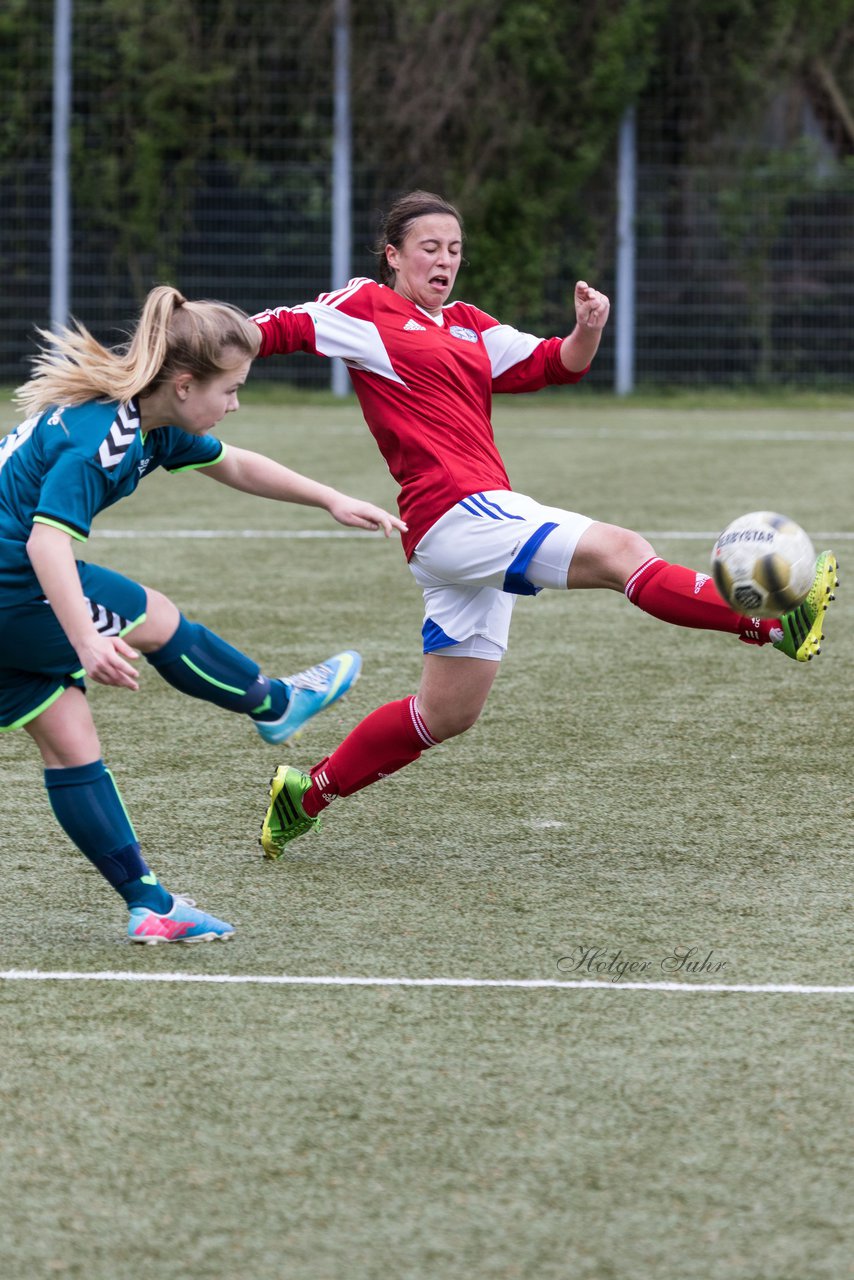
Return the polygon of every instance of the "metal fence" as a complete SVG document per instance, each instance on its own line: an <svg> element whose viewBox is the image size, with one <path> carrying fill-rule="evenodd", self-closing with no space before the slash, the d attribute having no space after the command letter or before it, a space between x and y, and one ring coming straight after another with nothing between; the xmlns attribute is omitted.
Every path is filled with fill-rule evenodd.
<svg viewBox="0 0 854 1280"><path fill-rule="evenodd" d="M850 161L806 150L801 171L747 162L741 168L687 164L661 158L662 111L678 114L679 104L650 101L639 109L635 218L634 377L636 386L755 384L848 387L854 382L851 336L854 318L854 171ZM316 85L313 101L284 96L277 102L277 159L249 165L233 156L195 166L190 203L180 211L169 253L171 280L190 296L222 297L248 310L306 300L331 286L332 220L332 49L328 83ZM36 325L47 325L50 311L51 118L47 93L43 116L28 123L34 138L28 161L0 167L0 379L11 384L25 378ZM115 341L134 317L144 290L165 277L156 246L128 256L115 229L100 221L96 192L80 181L79 168L71 192L70 310L103 339ZM353 159L352 274L374 274L375 203L383 175L367 171L357 154ZM253 376L284 378L307 387L329 386L330 371L324 362L296 357L259 368ZM616 255L615 214L606 210L601 225L603 271L596 283L613 292ZM605 340L591 382L608 390L614 379L613 341ZM566 279L551 282L550 297L569 297L575 272L568 262ZM85 85L76 86L71 120L89 110ZM50 49L50 3L34 0L46 23L44 48ZM307 157L305 116L309 107L316 145ZM616 157L613 173L603 175L603 190L617 191ZM288 112L301 112L299 131L288 129Z"/></svg>
<svg viewBox="0 0 854 1280"><path fill-rule="evenodd" d="M716 383L772 385L782 383L819 387L851 385L854 377L851 336L854 312L854 188L832 178L801 194L774 173L645 165L638 170L636 368L639 383L679 384Z"/></svg>

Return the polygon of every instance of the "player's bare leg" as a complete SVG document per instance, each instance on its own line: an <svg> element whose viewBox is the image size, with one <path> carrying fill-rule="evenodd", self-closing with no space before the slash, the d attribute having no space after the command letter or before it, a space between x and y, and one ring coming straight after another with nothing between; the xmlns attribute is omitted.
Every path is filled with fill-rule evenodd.
<svg viewBox="0 0 854 1280"><path fill-rule="evenodd" d="M83 766L97 760L101 757L100 743L85 694L78 688L69 688L37 717L23 726L38 747L46 768L62 768Z"/></svg>
<svg viewBox="0 0 854 1280"><path fill-rule="evenodd" d="M748 617L734 610L719 594L709 574L668 562L658 556L648 541L637 533L609 524L594 522L580 537L567 576L568 589L608 588L624 592L629 601L651 616L677 626L725 632L736 635L747 643L762 645L776 640L780 633L780 621Z"/></svg>
<svg viewBox="0 0 854 1280"><path fill-rule="evenodd" d="M567 576L567 589L609 589L622 592L632 575L645 563L656 556L653 546L641 535L616 525L595 521L587 528L578 541Z"/></svg>
<svg viewBox="0 0 854 1280"><path fill-rule="evenodd" d="M229 939L234 933L233 926L197 908L193 900L166 892L144 858L113 778L101 759L101 748L86 696L80 688L68 688L44 711L24 727L39 749L45 766L45 787L56 819L69 838L125 901L129 911L127 934L132 942L183 943Z"/></svg>
<svg viewBox="0 0 854 1280"><path fill-rule="evenodd" d="M421 681L417 697L419 709L433 737L440 742L458 735L471 728L480 716L499 669L500 662L471 657L452 657L436 654L425 655Z"/></svg>
<svg viewBox="0 0 854 1280"><path fill-rule="evenodd" d="M270 782L270 801L262 826L260 841L266 857L272 861L280 858L287 843L306 832L320 827L319 815L336 796L350 795L416 761L423 751L470 728L481 713L498 670L498 661L430 654L425 657L419 694L380 706L358 725L331 755L317 763L308 775L291 766L280 765Z"/></svg>

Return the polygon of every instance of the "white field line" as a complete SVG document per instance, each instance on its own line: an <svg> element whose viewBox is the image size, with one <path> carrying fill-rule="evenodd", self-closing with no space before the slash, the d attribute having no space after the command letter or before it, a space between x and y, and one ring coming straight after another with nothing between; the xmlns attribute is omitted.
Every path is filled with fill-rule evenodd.
<svg viewBox="0 0 854 1280"><path fill-rule="evenodd" d="M546 426L497 424L497 434L514 432L527 437L580 439L588 440L669 441L684 443L686 438L683 432L667 428L601 427ZM779 443L854 443L854 432L847 430L800 431L796 430L770 430L752 431L735 429L705 432L699 443L742 442ZM850 421L851 412L841 412L840 420Z"/></svg>
<svg viewBox="0 0 854 1280"><path fill-rule="evenodd" d="M377 537L377 533L369 531L350 530L232 529L93 529L89 537L117 540L122 539L272 539L359 539Z"/></svg>
<svg viewBox="0 0 854 1280"><path fill-rule="evenodd" d="M336 539L354 539L379 538L379 534L366 531L350 530L329 530L251 529L158 529L154 530L132 529L94 529L89 537L114 540L153 539L283 539L287 540ZM673 530L639 531L650 540L683 540L713 543L721 531ZM854 540L854 531L818 531L811 534L814 542L831 545L836 542Z"/></svg>
<svg viewBox="0 0 854 1280"><path fill-rule="evenodd" d="M398 987L484 989L636 991L687 994L814 995L854 995L854 986L790 984L740 984L669 982L627 982L531 979L510 979L377 977L332 975L327 976L181 973L175 972L12 970L0 971L0 980L43 982L68 981L190 983L221 985L313 986L328 987Z"/></svg>

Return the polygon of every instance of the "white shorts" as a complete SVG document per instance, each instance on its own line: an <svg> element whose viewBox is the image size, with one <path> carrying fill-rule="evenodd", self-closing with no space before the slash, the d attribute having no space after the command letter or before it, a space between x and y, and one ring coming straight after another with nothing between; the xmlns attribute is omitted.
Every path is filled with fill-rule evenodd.
<svg viewBox="0 0 854 1280"><path fill-rule="evenodd" d="M412 573L423 590L426 614L422 630L424 652L456 656L473 656L500 660L507 647L512 609L518 595L536 595L543 587L565 589L568 570L579 539L593 521L587 516L540 504L527 495L501 490L475 494L457 503L432 526L418 544L409 563Z"/></svg>

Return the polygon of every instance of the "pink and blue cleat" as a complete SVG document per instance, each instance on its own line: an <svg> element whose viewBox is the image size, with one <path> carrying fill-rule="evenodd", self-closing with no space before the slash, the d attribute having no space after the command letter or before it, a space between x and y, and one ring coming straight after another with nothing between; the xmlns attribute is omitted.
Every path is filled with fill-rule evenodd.
<svg viewBox="0 0 854 1280"><path fill-rule="evenodd" d="M192 899L179 895L173 895L173 906L167 914L159 914L145 907L131 907L127 932L131 942L146 944L171 943L190 943L231 939L235 931L233 926L198 909Z"/></svg>

